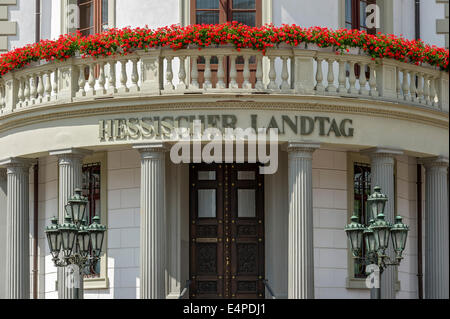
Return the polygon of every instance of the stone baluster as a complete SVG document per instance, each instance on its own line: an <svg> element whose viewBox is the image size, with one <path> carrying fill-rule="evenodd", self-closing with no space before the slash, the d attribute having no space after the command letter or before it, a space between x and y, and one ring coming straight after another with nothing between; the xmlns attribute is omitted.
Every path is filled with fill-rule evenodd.
<svg viewBox="0 0 450 319"><path fill-rule="evenodd" d="M106 90L105 86L106 82L105 73L105 62L99 62L98 64L99 66L99 70L98 83L99 89L96 91L101 94L106 94Z"/></svg>
<svg viewBox="0 0 450 319"><path fill-rule="evenodd" d="M30 78L27 74L24 79L24 95L25 105L30 105Z"/></svg>
<svg viewBox="0 0 450 319"><path fill-rule="evenodd" d="M430 92L430 88L429 79L427 74L424 74L423 78L424 82L424 88L423 92L424 98L423 100L424 104L429 105L430 101L430 96L429 98Z"/></svg>
<svg viewBox="0 0 450 319"><path fill-rule="evenodd" d="M402 85L403 99L407 101L411 100L409 90L410 86L408 82L408 71L405 69L403 69L403 80Z"/></svg>
<svg viewBox="0 0 450 319"><path fill-rule="evenodd" d="M245 55L243 56L244 60L243 81L242 88L245 89L252 89L252 85L250 81L250 74L249 61L250 57L249 55Z"/></svg>
<svg viewBox="0 0 450 319"><path fill-rule="evenodd" d="M360 87L359 91L359 95L360 94L364 96L368 96L369 95L369 91L366 86L367 85L367 81L366 74L367 63L363 62L360 65L361 67L358 79Z"/></svg>
<svg viewBox="0 0 450 319"><path fill-rule="evenodd" d="M272 56L270 56L269 59L270 63L269 78L269 83L267 88L270 90L277 90L278 88L275 81L276 81L276 76L275 61L276 57Z"/></svg>
<svg viewBox="0 0 450 319"><path fill-rule="evenodd" d="M192 56L191 59L192 63L191 78L191 88L194 89L199 89L199 85L198 78L199 75L198 70L198 56Z"/></svg>
<svg viewBox="0 0 450 319"><path fill-rule="evenodd" d="M356 85L355 65L355 62L352 60L351 60L347 63L349 63L349 88L348 93L353 94L358 94L359 92L355 85Z"/></svg>
<svg viewBox="0 0 450 319"><path fill-rule="evenodd" d="M261 55L257 55L256 57L257 61L257 65L255 77L256 77L256 80L255 89L260 90L264 90L263 77L262 57Z"/></svg>
<svg viewBox="0 0 450 319"><path fill-rule="evenodd" d="M132 83L130 87L130 91L135 92L139 92L140 90L138 83L139 78L138 69L138 63L139 59L137 58L133 58L132 60L131 58L132 65L132 69L131 78L130 78ZM172 79L173 77L173 72L172 74Z"/></svg>
<svg viewBox="0 0 450 319"><path fill-rule="evenodd" d="M231 55L230 58L231 62L230 71L230 79L229 88L232 89L236 89L238 88L238 84L236 80L237 79L236 60L237 56L235 55Z"/></svg>
<svg viewBox="0 0 450 319"><path fill-rule="evenodd" d="M113 94L117 93L116 80L116 66L117 62L114 60L110 62L109 63L108 85L108 92L109 94Z"/></svg>
<svg viewBox="0 0 450 319"><path fill-rule="evenodd" d="M323 84L323 76L322 63L323 59L318 57L316 60L317 60L316 80L316 86L315 88L317 93L322 94L325 90L325 88Z"/></svg>
<svg viewBox="0 0 450 319"><path fill-rule="evenodd" d="M178 74L179 82L177 86L177 89L182 91L187 89L188 87L186 81L186 73L185 60L186 60L185 56L181 56L179 57L180 65L179 72Z"/></svg>
<svg viewBox="0 0 450 319"><path fill-rule="evenodd" d="M80 64L79 67L79 72L78 87L78 91L76 95L78 97L82 97L86 95L85 87L86 83L85 72L86 65L82 64Z"/></svg>
<svg viewBox="0 0 450 319"><path fill-rule="evenodd" d="M51 78L52 70L51 72L50 70L46 72L45 81L45 90L46 100L49 101L51 100L52 89Z"/></svg>
<svg viewBox="0 0 450 319"><path fill-rule="evenodd" d="M417 88L416 87L416 74L414 71L410 71L409 73L410 79L410 90L409 88L410 94L410 101L415 102L417 98L416 97Z"/></svg>
<svg viewBox="0 0 450 319"><path fill-rule="evenodd" d="M334 68L333 70L334 59L330 58L328 58L327 61L328 65L327 80L327 85L326 92L328 92L330 94L335 94L336 92L336 87L334 84L334 79L335 81L334 74Z"/></svg>
<svg viewBox="0 0 450 319"><path fill-rule="evenodd" d="M289 90L291 87L289 83L288 61L289 57L287 56L282 56L281 58L282 62L282 66L281 79L282 80L281 84L279 88L283 91L289 91Z"/></svg>
<svg viewBox="0 0 450 319"><path fill-rule="evenodd" d="M346 68L346 62L342 58L338 60L339 66L339 70L338 83L339 83L337 92L341 94L346 94L348 91L346 87L346 71L345 66Z"/></svg>
<svg viewBox="0 0 450 319"><path fill-rule="evenodd" d="M56 99L58 94L58 77L59 71L56 67L53 73L52 86L53 98ZM75 74L71 76L76 76L76 74Z"/></svg>
<svg viewBox="0 0 450 319"><path fill-rule="evenodd" d="M24 104L24 81L22 77L18 79L18 104L17 102L18 107L22 107Z"/></svg>
<svg viewBox="0 0 450 319"><path fill-rule="evenodd" d="M419 103L424 103L424 86L423 73L419 73L417 74L418 80L417 95L417 99Z"/></svg>
<svg viewBox="0 0 450 319"><path fill-rule="evenodd" d="M401 72L400 68L396 68L397 75L396 76L396 87L397 99L399 100L403 100L402 88L401 77L400 72Z"/></svg>
<svg viewBox="0 0 450 319"><path fill-rule="evenodd" d="M436 102L437 91L436 88L436 78L432 76L430 78L430 105L432 106L436 106L437 103Z"/></svg>
<svg viewBox="0 0 450 319"><path fill-rule="evenodd" d="M370 75L369 82L370 92L370 96L374 97L378 97L379 95L379 93L377 89L377 82L375 74L375 69L376 67L374 63L370 64Z"/></svg>
<svg viewBox="0 0 450 319"><path fill-rule="evenodd" d="M221 89L225 89L226 87L225 79L225 75L223 61L224 56L223 55L219 55L217 56L218 62L218 67L217 76L218 80L216 86L216 88Z"/></svg>
<svg viewBox="0 0 450 319"><path fill-rule="evenodd" d="M30 94L31 104L35 104L36 102L37 94L36 77L33 73L30 77Z"/></svg>
<svg viewBox="0 0 450 319"><path fill-rule="evenodd" d="M210 89L212 88L212 84L211 80L212 76L211 67L211 56L207 55L208 56L204 56L205 62L204 80L203 87L204 90Z"/></svg>
<svg viewBox="0 0 450 319"><path fill-rule="evenodd" d="M173 57L170 56L165 58L166 60L166 75L165 73L166 81L164 86L164 90L166 91L170 91L174 90L173 79L173 72L172 63Z"/></svg>
<svg viewBox="0 0 450 319"><path fill-rule="evenodd" d="M118 91L120 92L118 93L127 93L129 92L129 88L127 86L128 77L127 76L127 71L126 69L128 60L126 59L120 61L121 65L120 76L120 81L121 85Z"/></svg>
<svg viewBox="0 0 450 319"><path fill-rule="evenodd" d="M95 63L89 63L88 68L89 66L89 74L88 83L89 89L87 93L87 95L92 96L94 96L96 92L95 91L95 81L96 83L95 74Z"/></svg>
<svg viewBox="0 0 450 319"><path fill-rule="evenodd" d="M44 95L44 87L43 74L41 71L38 75L38 83L37 90L39 103L42 103Z"/></svg>

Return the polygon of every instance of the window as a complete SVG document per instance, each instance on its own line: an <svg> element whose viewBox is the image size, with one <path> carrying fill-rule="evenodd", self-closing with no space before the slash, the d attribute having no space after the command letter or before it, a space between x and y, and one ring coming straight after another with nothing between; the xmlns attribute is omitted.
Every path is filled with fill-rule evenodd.
<svg viewBox="0 0 450 319"><path fill-rule="evenodd" d="M366 11L366 7L371 4L376 4L376 0L345 0L345 28L350 29L366 30L368 34L376 34L376 28L367 28L366 23L366 19L367 15ZM355 76L359 79L360 74L361 72L360 67L357 63L355 66ZM370 69L367 65L365 70L366 80L370 79ZM349 76L349 70L346 71L346 76Z"/></svg>
<svg viewBox="0 0 450 319"><path fill-rule="evenodd" d="M354 198L353 201L354 205L353 213L359 217L359 222L367 225L369 221L367 219L367 200L370 195L371 189L371 170L369 164L361 163L354 163L353 178L353 193ZM354 278L365 278L365 266L361 264L354 262ZM362 250L361 257L365 255L365 245L363 245Z"/></svg>
<svg viewBox="0 0 450 319"><path fill-rule="evenodd" d="M79 11L80 17L80 21L78 30L84 35L88 35L97 33L101 32L108 27L108 0L78 0Z"/></svg>
<svg viewBox="0 0 450 319"><path fill-rule="evenodd" d="M228 21L236 21L251 26L261 26L261 0L191 0L191 21L196 24L213 24L224 23Z"/></svg>
<svg viewBox="0 0 450 319"><path fill-rule="evenodd" d="M366 18L367 14L366 11L366 7L371 4L376 4L376 0L345 0L345 26L347 29L351 29L366 30L370 34L376 34L376 28L367 28L366 23Z"/></svg>
<svg viewBox="0 0 450 319"><path fill-rule="evenodd" d="M82 170L83 174L82 187L83 194L89 201L89 205L87 209L87 222L90 226L93 220L93 217L98 216L101 218L101 163L92 163L83 165ZM85 277L90 278L96 278L100 276L100 263L96 263L95 267L91 267L90 269L86 269L85 273Z"/></svg>
<svg viewBox="0 0 450 319"><path fill-rule="evenodd" d="M216 24L236 21L251 26L262 26L262 0L190 0L190 20L192 24ZM243 74L244 60L240 55L236 60L236 64L237 76L236 81L241 88L243 80ZM250 76L250 82L254 88L256 80L256 59L253 55L249 60ZM217 82L217 77L218 61L217 57L213 56L210 61L211 65L212 78L213 88ZM201 85L204 79L203 74L205 68L203 56L197 59L199 75L198 81ZM223 62L224 64L225 82L229 83L230 80L228 71L231 67L231 61L229 57L226 57Z"/></svg>

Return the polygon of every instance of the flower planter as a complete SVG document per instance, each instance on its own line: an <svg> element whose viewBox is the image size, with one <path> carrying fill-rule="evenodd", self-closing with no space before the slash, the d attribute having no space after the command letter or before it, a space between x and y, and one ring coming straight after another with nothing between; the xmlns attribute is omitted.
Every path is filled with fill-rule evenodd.
<svg viewBox="0 0 450 319"><path fill-rule="evenodd" d="M269 48L290 49L294 47L285 41L297 41L301 39L321 40L327 47L320 47L315 43L300 42L295 49L323 52L340 52L344 54L357 55L363 54L382 59L391 56L383 52L379 55L376 48L390 46L396 48L396 56L406 56L412 52L417 60L433 61L431 66L423 63L423 67L439 68L448 71L449 50L444 48L430 47L416 41L407 41L398 37L393 38L384 36L372 35L355 30L347 32L318 27L310 28L303 28L293 25L284 25L280 27L268 25L259 28L246 26L235 23L226 24L179 27L175 26L155 30L136 28L113 29L85 37L80 34L66 34L55 40L44 40L25 47L12 50L0 55L0 76L17 69L23 68L29 60L50 60L54 57L60 57L55 62L69 59L75 56L101 58L116 55L123 55L138 51L146 43L152 46L146 49L162 48L169 49L173 45L176 49L205 49L195 43L206 43L213 38L221 38L225 45L212 44L207 49L220 48L234 48L238 44L244 49L252 49L264 52ZM353 47L346 50L344 46L354 43L352 39L358 39L361 47ZM193 42L180 48L179 44L184 43L183 38ZM363 44L369 46L366 52L362 51ZM113 48L118 48L115 53ZM74 51L79 51L78 56Z"/></svg>

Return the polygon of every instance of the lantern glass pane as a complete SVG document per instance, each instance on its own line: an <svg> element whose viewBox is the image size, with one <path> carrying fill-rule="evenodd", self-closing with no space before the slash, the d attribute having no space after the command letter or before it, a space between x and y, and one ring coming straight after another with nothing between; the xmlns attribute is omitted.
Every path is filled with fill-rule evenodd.
<svg viewBox="0 0 450 319"><path fill-rule="evenodd" d="M377 206L377 215L385 213L384 212L385 201L379 201L377 204L378 208ZM378 216L373 216L376 217Z"/></svg>
<svg viewBox="0 0 450 319"><path fill-rule="evenodd" d="M74 215L73 208L71 204L67 204L65 207L66 215L70 216L72 219L73 221L74 219Z"/></svg>

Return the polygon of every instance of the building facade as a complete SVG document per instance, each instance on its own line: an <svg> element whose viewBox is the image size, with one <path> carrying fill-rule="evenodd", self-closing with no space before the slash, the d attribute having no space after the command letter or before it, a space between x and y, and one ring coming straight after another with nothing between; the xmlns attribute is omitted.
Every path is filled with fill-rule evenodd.
<svg viewBox="0 0 450 319"><path fill-rule="evenodd" d="M54 215L63 220L64 205L77 187L89 198L89 217L99 216L108 229L101 262L84 274L84 298L178 298L185 287L190 288L184 298L270 298L269 286L276 298L369 298L364 268L352 260L344 228L354 213L364 222L367 217L367 197L377 185L389 198L385 214L391 223L398 214L411 227L401 266L387 270L382 276L382 298L449 298L448 126L449 122L448 72L426 65L417 65L386 59L376 62L357 50L340 55L314 46L294 48L281 46L267 50L266 54L246 49L238 51L230 47L190 48L176 51L166 48L135 52L129 55L100 59L74 57L63 62L35 63L0 77L0 298L71 298L62 272L53 265L44 230ZM375 1L331 0L310 1L270 0L168 0L160 2L131 0L46 0L36 1L0 0L0 50L8 50L77 30L89 35L110 28L180 25L239 21L252 26L294 24L304 27L354 28L423 39L426 43L448 48L448 1L379 0ZM262 174L248 152L243 156L220 154L216 164L188 155L191 163L173 162L175 141L168 134L173 127L190 127L199 119L203 128L278 128L278 144L269 150L276 155L277 169L273 174ZM369 28L363 15L365 7L376 3L380 19L377 28Z"/></svg>

